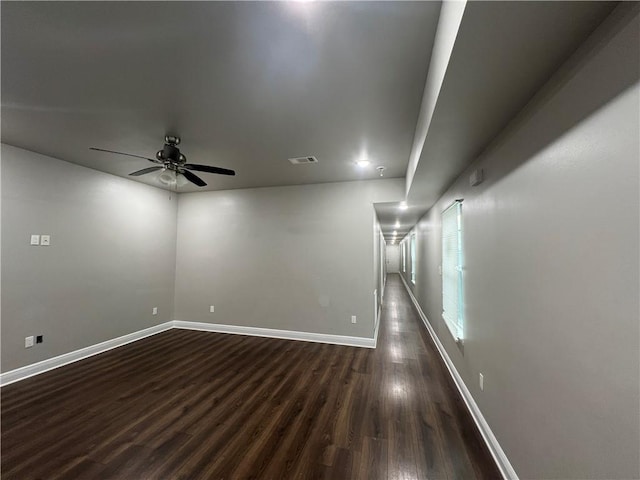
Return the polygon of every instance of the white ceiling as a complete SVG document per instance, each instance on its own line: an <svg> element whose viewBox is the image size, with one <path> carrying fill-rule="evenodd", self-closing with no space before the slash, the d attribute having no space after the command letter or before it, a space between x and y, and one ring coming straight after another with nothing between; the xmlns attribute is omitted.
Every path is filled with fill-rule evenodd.
<svg viewBox="0 0 640 480"><path fill-rule="evenodd" d="M374 166L385 165L385 177L401 177L405 175L441 3L437 2L2 2L2 142L121 176L151 165L143 160L89 151L90 146L153 157L168 133L182 136L181 149L190 162L236 169L237 177L201 174L211 190L379 178ZM288 157L315 155L320 162L316 165L291 166ZM353 161L365 151L373 164L363 171L355 167ZM133 179L159 185L153 175Z"/></svg>
<svg viewBox="0 0 640 480"><path fill-rule="evenodd" d="M395 229L404 236L431 207L464 169L482 153L563 63L616 6L616 2L529 1L499 2L467 2L422 150L417 153L419 161L407 194L408 210L398 210L398 204L385 204L375 208L386 240L391 240ZM395 228L396 221L402 225L400 230Z"/></svg>
<svg viewBox="0 0 640 480"><path fill-rule="evenodd" d="M424 215L425 211L424 207L417 205L403 207L404 202L386 202L373 205L380 224L380 227L386 242L398 244L413 228L420 218Z"/></svg>
<svg viewBox="0 0 640 480"><path fill-rule="evenodd" d="M182 136L181 149L190 162L235 169L237 177L201 174L211 190L379 178L374 166L384 165L386 178L405 177L441 6L440 2L2 2L2 142L121 176L150 165L144 161L87 150L91 146L152 157L162 145L165 133ZM481 153L617 4L613 2L532 1L467 3L426 138L408 194L409 210L398 210L398 203L375 205L387 241L396 229L399 238L406 234L463 169ZM290 166L288 157L316 155L318 165ZM373 163L364 171L353 164L365 152ZM155 175L130 178L160 186Z"/></svg>

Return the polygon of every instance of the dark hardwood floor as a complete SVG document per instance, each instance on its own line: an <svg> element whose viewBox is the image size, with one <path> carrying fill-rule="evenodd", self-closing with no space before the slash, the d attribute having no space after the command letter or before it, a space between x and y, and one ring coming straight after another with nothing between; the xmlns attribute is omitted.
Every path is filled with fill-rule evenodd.
<svg viewBox="0 0 640 480"><path fill-rule="evenodd" d="M501 478L446 370L397 275L390 275L387 284L377 350L183 330L168 331L2 388L1 479L296 479L496 479Z"/></svg>

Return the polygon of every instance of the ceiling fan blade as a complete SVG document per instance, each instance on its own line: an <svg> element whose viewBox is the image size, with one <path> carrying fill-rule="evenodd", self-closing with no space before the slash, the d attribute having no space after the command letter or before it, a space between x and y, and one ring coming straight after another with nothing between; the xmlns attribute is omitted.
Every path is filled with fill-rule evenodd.
<svg viewBox="0 0 640 480"><path fill-rule="evenodd" d="M150 167L133 172L128 175L132 176L139 176L157 171L162 169L165 167L160 166L156 166L154 167Z"/></svg>
<svg viewBox="0 0 640 480"><path fill-rule="evenodd" d="M227 169L205 165L193 164L186 164L181 166L187 169L204 172L218 174L234 176L236 171Z"/></svg>
<svg viewBox="0 0 640 480"><path fill-rule="evenodd" d="M91 150L104 152L109 153L117 154L125 156L133 157L143 159L150 161L154 163L162 163L162 162L156 159L154 159L146 157L133 154L126 153L114 151L103 149L92 147L88 148Z"/></svg>
<svg viewBox="0 0 640 480"><path fill-rule="evenodd" d="M184 175L186 179L200 187L208 185L203 180L196 175L191 172L187 170L183 170L179 172Z"/></svg>

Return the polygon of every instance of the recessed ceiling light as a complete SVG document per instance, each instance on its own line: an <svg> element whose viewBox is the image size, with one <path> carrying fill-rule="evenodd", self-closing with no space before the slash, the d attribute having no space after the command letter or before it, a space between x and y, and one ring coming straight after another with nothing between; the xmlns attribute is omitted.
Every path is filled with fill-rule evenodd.
<svg viewBox="0 0 640 480"><path fill-rule="evenodd" d="M407 203L403 201L403 202L400 203L399 208L399 209L404 210L406 210L408 207Z"/></svg>
<svg viewBox="0 0 640 480"><path fill-rule="evenodd" d="M397 231L394 230L393 233L394 236L397 235Z"/></svg>
<svg viewBox="0 0 640 480"><path fill-rule="evenodd" d="M369 166L371 162L370 161L368 154L365 150L361 150L359 154L355 160L355 164L360 168L363 168Z"/></svg>

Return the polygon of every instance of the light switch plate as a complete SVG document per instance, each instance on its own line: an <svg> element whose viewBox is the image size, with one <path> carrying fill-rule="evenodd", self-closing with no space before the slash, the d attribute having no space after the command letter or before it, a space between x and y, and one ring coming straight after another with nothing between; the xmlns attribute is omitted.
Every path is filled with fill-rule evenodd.
<svg viewBox="0 0 640 480"><path fill-rule="evenodd" d="M30 348L34 346L34 336L27 336L29 337L25 337L25 348Z"/></svg>
<svg viewBox="0 0 640 480"><path fill-rule="evenodd" d="M30 245L40 245L40 235L34 234L32 234L31 237L30 241Z"/></svg>
<svg viewBox="0 0 640 480"><path fill-rule="evenodd" d="M41 235L40 241L40 245L43 246L49 246L50 244L50 235Z"/></svg>

